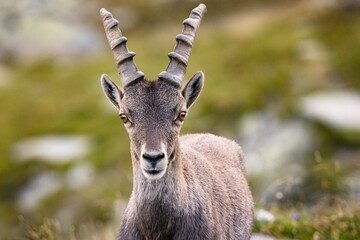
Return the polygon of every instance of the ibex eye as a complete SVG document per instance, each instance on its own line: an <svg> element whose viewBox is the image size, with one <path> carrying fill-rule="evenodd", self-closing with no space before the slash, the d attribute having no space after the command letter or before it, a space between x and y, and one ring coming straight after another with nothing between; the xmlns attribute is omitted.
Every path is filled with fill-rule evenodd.
<svg viewBox="0 0 360 240"><path fill-rule="evenodd" d="M183 111L179 113L178 119L181 121L183 121L185 118L187 113L184 111Z"/></svg>
<svg viewBox="0 0 360 240"><path fill-rule="evenodd" d="M128 122L128 118L127 118L126 114L120 114L120 117L123 122L123 123L127 123Z"/></svg>

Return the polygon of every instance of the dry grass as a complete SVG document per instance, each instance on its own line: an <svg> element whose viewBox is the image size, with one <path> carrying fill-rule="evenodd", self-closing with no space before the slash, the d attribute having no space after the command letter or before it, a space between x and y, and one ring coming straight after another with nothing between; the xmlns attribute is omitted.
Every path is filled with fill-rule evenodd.
<svg viewBox="0 0 360 240"><path fill-rule="evenodd" d="M277 219L273 222L257 221L255 223L254 231L259 232L281 238L308 239L320 240L321 239L327 240L332 239L357 239L360 235L360 206L343 200L337 200L336 204L331 207L321 203L311 207L305 207L293 208L289 210L285 210L280 207L275 205L270 208L270 211L274 213Z"/></svg>

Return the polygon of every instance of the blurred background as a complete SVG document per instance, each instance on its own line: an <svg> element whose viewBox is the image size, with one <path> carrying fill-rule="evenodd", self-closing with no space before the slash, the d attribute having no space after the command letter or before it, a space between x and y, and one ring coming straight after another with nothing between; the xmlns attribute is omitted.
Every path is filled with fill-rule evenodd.
<svg viewBox="0 0 360 240"><path fill-rule="evenodd" d="M220 1L205 1L208 11L202 22L186 75L187 80L198 70L204 71L206 78L204 91L188 115L181 134L196 132L209 132L236 140L244 149L248 177L257 207L254 231L268 236L304 239L357 239L360 230L360 0L284 0ZM101 7L107 8L119 20L123 35L128 38L127 48L137 53L134 61L148 79L156 79L158 74L166 68L168 61L167 53L175 47L175 36L182 31L182 22L200 2L193 0L131 0L85 0L1 0L0 5L0 239L114 239L124 209L132 189L132 174L128 137L117 114L102 92L99 79L102 73L107 73L120 84L110 47L107 42L99 13Z"/></svg>

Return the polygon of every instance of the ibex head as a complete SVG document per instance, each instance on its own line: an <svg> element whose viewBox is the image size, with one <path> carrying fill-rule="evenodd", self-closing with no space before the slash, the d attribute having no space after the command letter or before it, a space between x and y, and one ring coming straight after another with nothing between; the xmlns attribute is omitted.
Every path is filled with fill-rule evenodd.
<svg viewBox="0 0 360 240"><path fill-rule="evenodd" d="M173 52L168 54L170 61L166 70L160 73L157 81L147 81L142 72L138 70L133 60L135 52L129 52L126 46L127 39L123 37L118 26L118 21L105 9L100 10L106 34L112 50L121 79L124 91L120 90L114 82L105 73L101 77L101 81L104 92L112 104L118 109L120 117L130 137L134 169L135 173L141 172L148 179L158 179L165 175L169 166L179 153L178 138L180 130L188 110L200 94L203 86L204 76L203 72L197 72L190 80L181 92L181 88L196 34L203 15L206 11L206 5L200 4L197 8L193 9L189 18L183 21L184 27L183 33L176 36L177 42Z"/></svg>

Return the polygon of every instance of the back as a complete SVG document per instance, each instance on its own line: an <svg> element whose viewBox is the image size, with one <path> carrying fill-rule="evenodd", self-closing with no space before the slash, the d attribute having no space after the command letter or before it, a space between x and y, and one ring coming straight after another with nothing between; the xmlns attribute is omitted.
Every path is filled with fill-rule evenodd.
<svg viewBox="0 0 360 240"><path fill-rule="evenodd" d="M243 160L243 153L241 147L234 141L230 140L226 138L207 133L203 134L191 134L185 135L180 137L180 142L181 150L183 154L187 154L187 152L192 150L197 152L203 156L205 161L209 161L214 167L239 168L244 175L245 171Z"/></svg>

